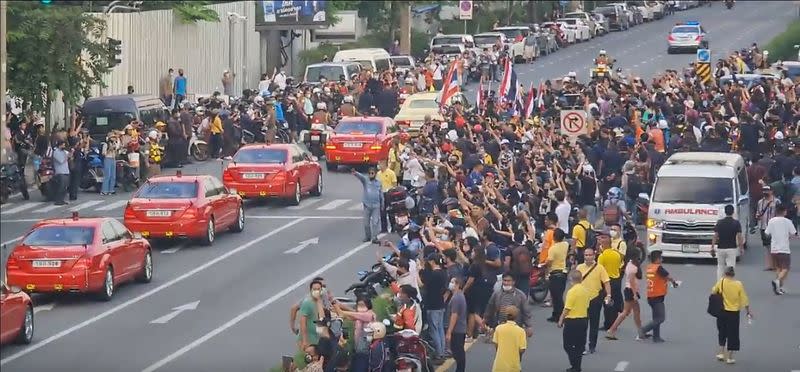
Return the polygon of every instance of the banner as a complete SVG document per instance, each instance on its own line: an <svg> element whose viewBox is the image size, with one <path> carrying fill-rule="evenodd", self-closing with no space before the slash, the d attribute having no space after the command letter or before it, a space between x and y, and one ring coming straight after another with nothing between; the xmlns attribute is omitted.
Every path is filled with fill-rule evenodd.
<svg viewBox="0 0 800 372"><path fill-rule="evenodd" d="M293 27L300 26L325 26L327 22L327 0L308 1L308 0L262 0L256 2L256 27L285 26Z"/></svg>

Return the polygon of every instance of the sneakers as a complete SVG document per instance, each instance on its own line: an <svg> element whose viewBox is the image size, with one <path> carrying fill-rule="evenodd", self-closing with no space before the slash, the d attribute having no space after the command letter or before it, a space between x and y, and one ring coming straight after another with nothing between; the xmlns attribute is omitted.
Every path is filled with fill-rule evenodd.
<svg viewBox="0 0 800 372"><path fill-rule="evenodd" d="M726 359L726 355L724 353L720 353L716 355L716 359L719 361L725 361Z"/></svg>
<svg viewBox="0 0 800 372"><path fill-rule="evenodd" d="M774 279L776 280L771 281L772 288L775 295L781 295L784 293L781 293L782 291L780 287L780 283L779 283L778 279Z"/></svg>
<svg viewBox="0 0 800 372"><path fill-rule="evenodd" d="M735 359L731 358L728 358L725 360L726 364L734 364L736 363Z"/></svg>

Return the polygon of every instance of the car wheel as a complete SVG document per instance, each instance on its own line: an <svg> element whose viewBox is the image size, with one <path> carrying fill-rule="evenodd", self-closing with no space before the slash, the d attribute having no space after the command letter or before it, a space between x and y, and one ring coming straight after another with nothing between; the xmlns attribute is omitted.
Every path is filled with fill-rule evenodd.
<svg viewBox="0 0 800 372"><path fill-rule="evenodd" d="M674 50L670 48L667 49L667 54L674 54Z"/></svg>
<svg viewBox="0 0 800 372"><path fill-rule="evenodd" d="M113 297L115 288L114 285L113 267L109 265L105 273L103 285L99 293L99 299L102 301L109 301Z"/></svg>
<svg viewBox="0 0 800 372"><path fill-rule="evenodd" d="M295 190L293 194L290 198L289 200L289 204L293 206L299 205L301 200L302 195L301 192L301 186L299 182L299 180L296 184Z"/></svg>
<svg viewBox="0 0 800 372"><path fill-rule="evenodd" d="M137 277L136 280L141 283L149 283L152 281L153 271L153 263L152 254L150 250L148 249L145 255L143 262L141 271Z"/></svg>
<svg viewBox="0 0 800 372"><path fill-rule="evenodd" d="M334 163L328 161L327 163L326 161L326 169L331 172L339 170L338 169L338 164Z"/></svg>
<svg viewBox="0 0 800 372"><path fill-rule="evenodd" d="M314 196L321 196L323 188L323 180L320 172L318 176L318 180L314 188L313 190L312 188L311 195Z"/></svg>
<svg viewBox="0 0 800 372"><path fill-rule="evenodd" d="M245 215L243 209L244 208L240 205L238 208L237 216L236 218L236 222L232 225L230 230L237 233L242 232L244 228L245 220Z"/></svg>
<svg viewBox="0 0 800 372"><path fill-rule="evenodd" d="M215 227L215 222L213 216L211 216L208 221L205 235L201 240L202 244L208 246L212 245L215 239L215 232L216 234Z"/></svg>
<svg viewBox="0 0 800 372"><path fill-rule="evenodd" d="M32 306L29 305L26 310L22 326L18 335L15 341L18 344L30 344L32 341L34 333L34 312Z"/></svg>

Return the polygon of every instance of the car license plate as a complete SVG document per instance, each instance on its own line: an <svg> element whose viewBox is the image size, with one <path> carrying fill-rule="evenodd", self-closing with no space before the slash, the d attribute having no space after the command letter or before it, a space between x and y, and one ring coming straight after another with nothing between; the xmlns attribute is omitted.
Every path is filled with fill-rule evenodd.
<svg viewBox="0 0 800 372"><path fill-rule="evenodd" d="M244 179L263 179L264 177L264 173L244 173L243 176Z"/></svg>
<svg viewBox="0 0 800 372"><path fill-rule="evenodd" d="M319 136L321 135L311 135L311 140L314 141L319 141L321 137Z"/></svg>
<svg viewBox="0 0 800 372"><path fill-rule="evenodd" d="M61 261L59 260L35 260L32 262L32 266L38 268L56 268L61 267Z"/></svg>
<svg viewBox="0 0 800 372"><path fill-rule="evenodd" d="M408 222L408 216L399 216L395 218L398 225L406 225Z"/></svg>
<svg viewBox="0 0 800 372"><path fill-rule="evenodd" d="M699 245L697 244L683 244L682 247L682 251L685 253L698 253L699 251Z"/></svg>
<svg viewBox="0 0 800 372"><path fill-rule="evenodd" d="M172 212L167 210L148 210L146 213L147 217L170 217Z"/></svg>
<svg viewBox="0 0 800 372"><path fill-rule="evenodd" d="M345 142L343 147L348 148L360 148L362 147L362 143L358 142Z"/></svg>

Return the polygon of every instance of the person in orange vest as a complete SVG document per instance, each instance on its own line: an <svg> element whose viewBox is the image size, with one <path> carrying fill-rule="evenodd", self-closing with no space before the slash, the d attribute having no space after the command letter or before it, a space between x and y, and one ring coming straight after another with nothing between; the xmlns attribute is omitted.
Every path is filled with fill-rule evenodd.
<svg viewBox="0 0 800 372"><path fill-rule="evenodd" d="M670 276L669 272L662 266L662 252L656 250L651 252L649 258L651 262L646 269L647 289L647 299L652 312L652 320L639 330L638 339L650 338L649 332L652 331L653 342L658 343L665 342L661 335L660 328L666 317L665 308L665 298L668 291L668 283L671 283L676 289L680 283Z"/></svg>

